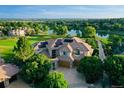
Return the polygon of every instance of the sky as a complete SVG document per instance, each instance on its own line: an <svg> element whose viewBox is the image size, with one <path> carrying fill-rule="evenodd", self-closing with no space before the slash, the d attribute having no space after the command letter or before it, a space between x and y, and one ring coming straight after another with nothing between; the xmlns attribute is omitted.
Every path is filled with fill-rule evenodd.
<svg viewBox="0 0 124 93"><path fill-rule="evenodd" d="M41 6L37 5L4 5L0 5L0 18L124 18L124 4L123 6L121 5L115 5L117 6L113 5L39 5Z"/></svg>

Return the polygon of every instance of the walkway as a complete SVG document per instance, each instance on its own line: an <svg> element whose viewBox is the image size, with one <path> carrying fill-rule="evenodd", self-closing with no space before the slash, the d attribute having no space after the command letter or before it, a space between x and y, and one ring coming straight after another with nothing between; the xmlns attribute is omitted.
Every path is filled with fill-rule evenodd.
<svg viewBox="0 0 124 93"><path fill-rule="evenodd" d="M104 64L104 59L106 59L106 58L103 47L102 48L102 43L98 40L97 39L99 50L99 57ZM104 83L103 86L107 88L110 87L109 78L105 71L104 70L103 75L102 81L103 80L102 82Z"/></svg>
<svg viewBox="0 0 124 93"><path fill-rule="evenodd" d="M106 58L103 47L102 48L102 43L98 40L97 39L99 50L99 56L102 61Z"/></svg>

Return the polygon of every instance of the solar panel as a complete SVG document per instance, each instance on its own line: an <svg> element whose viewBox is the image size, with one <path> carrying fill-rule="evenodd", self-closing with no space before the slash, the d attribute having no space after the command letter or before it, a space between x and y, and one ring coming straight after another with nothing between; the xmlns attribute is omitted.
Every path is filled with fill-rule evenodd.
<svg viewBox="0 0 124 93"><path fill-rule="evenodd" d="M43 48L47 46L46 45L49 43L47 42L41 42L39 46L39 48Z"/></svg>
<svg viewBox="0 0 124 93"><path fill-rule="evenodd" d="M62 41L62 39L58 39L55 43L55 46L53 47L58 47L58 46L63 44Z"/></svg>
<svg viewBox="0 0 124 93"><path fill-rule="evenodd" d="M69 42L69 43L73 42L73 39L64 39L64 42Z"/></svg>

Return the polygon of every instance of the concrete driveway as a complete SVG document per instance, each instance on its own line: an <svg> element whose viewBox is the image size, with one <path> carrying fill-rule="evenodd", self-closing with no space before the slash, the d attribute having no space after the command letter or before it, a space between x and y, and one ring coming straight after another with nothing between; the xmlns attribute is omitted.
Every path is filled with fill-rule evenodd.
<svg viewBox="0 0 124 93"><path fill-rule="evenodd" d="M69 83L69 87L73 88L76 87L74 88L79 87L87 87L87 83L86 85L85 80L83 76L81 76L81 74L77 72L75 68L70 68L72 69L66 68L58 67L60 68L55 69L58 71L63 73L65 77L65 78Z"/></svg>
<svg viewBox="0 0 124 93"><path fill-rule="evenodd" d="M55 70L63 73L66 80L68 81L70 89L71 88L88 88L89 84L86 83L85 80L84 76L77 72L76 69L77 68L69 68L71 69L67 68L60 67ZM101 87L101 84L100 83L96 83L94 86L94 87L99 88Z"/></svg>
<svg viewBox="0 0 124 93"><path fill-rule="evenodd" d="M11 83L7 88L30 88L30 86L23 81L24 80L18 79L17 80Z"/></svg>

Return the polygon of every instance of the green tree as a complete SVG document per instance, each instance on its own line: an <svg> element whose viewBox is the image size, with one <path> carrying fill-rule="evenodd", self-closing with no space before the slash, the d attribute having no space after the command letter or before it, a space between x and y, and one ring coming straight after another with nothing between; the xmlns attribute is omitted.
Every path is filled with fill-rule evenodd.
<svg viewBox="0 0 124 93"><path fill-rule="evenodd" d="M123 52L124 50L124 45L123 41L124 43L124 38L122 36L114 35L110 35L108 39L110 43L109 45L111 48L112 53L115 54L119 54Z"/></svg>
<svg viewBox="0 0 124 93"><path fill-rule="evenodd" d="M86 82L89 83L94 83L98 80L99 80L102 75L103 71L102 63L100 59L99 58L95 56L90 56L92 57L86 57L82 58L79 65L77 69L77 71L83 74L84 74L85 78L86 78Z"/></svg>
<svg viewBox="0 0 124 93"><path fill-rule="evenodd" d="M62 26L61 31L62 31L61 34L63 35L67 35L68 29L68 27L66 26Z"/></svg>
<svg viewBox="0 0 124 93"><path fill-rule="evenodd" d="M30 35L34 34L34 31L30 28L28 28L26 32L26 35Z"/></svg>
<svg viewBox="0 0 124 93"><path fill-rule="evenodd" d="M43 33L44 32L48 32L49 28L47 25L43 25L42 28Z"/></svg>
<svg viewBox="0 0 124 93"><path fill-rule="evenodd" d="M34 53L34 51L32 47L26 37L19 37L18 41L17 42L15 47L14 45L14 51L13 49L14 53L14 58L18 60L19 62L19 64L24 64L21 62L24 62L31 57Z"/></svg>
<svg viewBox="0 0 124 93"><path fill-rule="evenodd" d="M121 76L120 76L118 81L119 85L121 85L124 89L124 75L123 75Z"/></svg>
<svg viewBox="0 0 124 93"><path fill-rule="evenodd" d="M96 35L96 29L92 26L86 26L82 31L81 29L82 33L82 37L89 37L89 38L97 36Z"/></svg>
<svg viewBox="0 0 124 93"><path fill-rule="evenodd" d="M111 82L111 83L116 85L117 83L118 85L118 81L120 77L121 75L122 77L123 67L123 66L121 62L122 61L123 63L124 59L123 60L123 62L122 59L122 58L118 57L120 56L114 56L116 55L112 56L111 56L106 59L104 64L104 68L107 74L108 75Z"/></svg>
<svg viewBox="0 0 124 93"><path fill-rule="evenodd" d="M68 83L67 82L64 78L64 75L62 73L55 71L54 72L50 72L45 79L43 83L43 86L46 88L67 88L68 87Z"/></svg>
<svg viewBox="0 0 124 93"><path fill-rule="evenodd" d="M98 44L95 38L85 38L85 41L89 44L91 45L94 50L92 55L94 55L98 56L99 55Z"/></svg>
<svg viewBox="0 0 124 93"><path fill-rule="evenodd" d="M67 35L68 29L68 27L67 26L57 25L59 26L55 26L54 29L54 33L56 33L58 35Z"/></svg>
<svg viewBox="0 0 124 93"><path fill-rule="evenodd" d="M34 29L36 34L39 34L41 32L40 28L36 27Z"/></svg>
<svg viewBox="0 0 124 93"><path fill-rule="evenodd" d="M27 60L26 64L23 66L21 74L22 78L27 82L31 84L35 87L42 87L40 85L44 80L47 75L48 74L51 67L51 61L47 56L38 54L34 54L29 60Z"/></svg>
<svg viewBox="0 0 124 93"><path fill-rule="evenodd" d="M112 25L113 30L116 30L114 31L119 30L120 30L122 26L122 24L118 23L116 23Z"/></svg>

